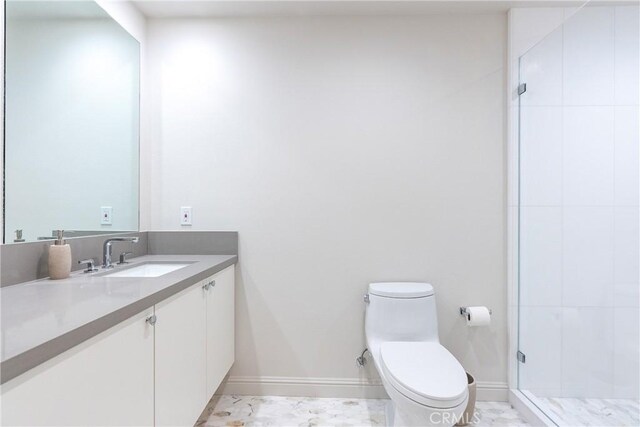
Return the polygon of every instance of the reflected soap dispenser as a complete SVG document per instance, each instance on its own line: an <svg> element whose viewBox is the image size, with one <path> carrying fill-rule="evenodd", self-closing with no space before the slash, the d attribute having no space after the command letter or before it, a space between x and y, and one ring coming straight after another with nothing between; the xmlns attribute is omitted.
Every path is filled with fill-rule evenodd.
<svg viewBox="0 0 640 427"><path fill-rule="evenodd" d="M71 252L70 245L65 243L63 236L63 230L57 230L57 237L53 245L49 246L48 264L49 274L49 278L55 280L69 277L71 270Z"/></svg>

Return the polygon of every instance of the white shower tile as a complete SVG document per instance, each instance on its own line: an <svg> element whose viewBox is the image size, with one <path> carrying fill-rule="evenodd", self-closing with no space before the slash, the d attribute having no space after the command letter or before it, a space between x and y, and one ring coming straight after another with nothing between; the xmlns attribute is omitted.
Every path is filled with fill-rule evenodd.
<svg viewBox="0 0 640 427"><path fill-rule="evenodd" d="M587 7L577 11L557 34L553 34L520 59L521 81L527 82L527 93L522 99L520 139L520 199L522 205L520 219L520 348L527 356L527 363L520 366L520 387L542 396L560 392L563 397L578 398L638 399L640 392L640 215L638 210L640 190L640 10L637 6ZM557 64L558 51L562 56L562 66Z"/></svg>
<svg viewBox="0 0 640 427"><path fill-rule="evenodd" d="M640 300L640 287L638 283L622 283L614 282L614 297L613 301L614 306L619 307L638 307Z"/></svg>
<svg viewBox="0 0 640 427"><path fill-rule="evenodd" d="M563 17L564 21L568 20L574 15L582 9L579 7L565 7L567 8L563 8Z"/></svg>
<svg viewBox="0 0 640 427"><path fill-rule="evenodd" d="M562 209L558 207L523 207L521 211L520 272L520 303L525 306L561 306L562 259Z"/></svg>
<svg viewBox="0 0 640 427"><path fill-rule="evenodd" d="M614 188L614 107L565 107L563 111L563 200L564 206L613 206Z"/></svg>
<svg viewBox="0 0 640 427"><path fill-rule="evenodd" d="M638 399L640 387L640 341L639 337L640 331L639 327L640 321L639 308L614 308L614 398Z"/></svg>
<svg viewBox="0 0 640 427"><path fill-rule="evenodd" d="M520 173L519 164L519 148L517 143L509 144L507 148L507 169L506 173L507 185L507 205L510 207L515 207L519 205L519 177ZM517 114L513 106L509 115Z"/></svg>
<svg viewBox="0 0 640 427"><path fill-rule="evenodd" d="M562 309L558 307L521 307L520 312L520 337L519 348L526 356L526 363L520 365L520 379L519 388L532 391L537 390L561 389L561 343Z"/></svg>
<svg viewBox="0 0 640 427"><path fill-rule="evenodd" d="M639 211L637 207L616 207L614 210L614 227L615 233L614 242L614 279L616 284L619 283L636 284L640 283L639 275L640 265L640 240Z"/></svg>
<svg viewBox="0 0 640 427"><path fill-rule="evenodd" d="M611 306L613 301L614 253L614 212L612 207L572 207L563 209L563 269L562 302L564 306Z"/></svg>
<svg viewBox="0 0 640 427"><path fill-rule="evenodd" d="M562 107L523 107L521 114L521 130L520 153L521 177L520 183L521 203L525 206L559 206L562 201Z"/></svg>
<svg viewBox="0 0 640 427"><path fill-rule="evenodd" d="M613 105L614 99L614 7L585 7L573 15L564 25L563 73L564 105Z"/></svg>
<svg viewBox="0 0 640 427"><path fill-rule="evenodd" d="M613 392L614 333L613 318L613 308L587 307L564 307L562 311L562 387L563 397L594 397L611 396Z"/></svg>
<svg viewBox="0 0 640 427"><path fill-rule="evenodd" d="M558 106L562 104L562 31L559 28L550 34L531 49L524 55L520 58L520 81L527 84L527 91L521 98L522 106L528 106L553 105Z"/></svg>
<svg viewBox="0 0 640 427"><path fill-rule="evenodd" d="M640 102L639 98L640 90L639 82L640 78L640 11L638 6L627 5L615 7L615 101L616 105L638 105Z"/></svg>
<svg viewBox="0 0 640 427"><path fill-rule="evenodd" d="M638 206L640 189L639 185L640 179L640 109L636 106L629 106L625 107L615 107L615 206Z"/></svg>

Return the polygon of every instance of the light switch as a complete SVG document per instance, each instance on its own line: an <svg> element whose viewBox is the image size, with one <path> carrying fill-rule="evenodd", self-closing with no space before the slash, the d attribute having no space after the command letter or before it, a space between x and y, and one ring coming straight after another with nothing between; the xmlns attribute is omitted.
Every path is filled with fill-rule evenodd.
<svg viewBox="0 0 640 427"><path fill-rule="evenodd" d="M181 207L180 210L180 224L184 226L191 226L192 224L192 208L190 207Z"/></svg>
<svg viewBox="0 0 640 427"><path fill-rule="evenodd" d="M112 225L112 207L110 206L104 206L102 207L101 208L101 224L104 225Z"/></svg>

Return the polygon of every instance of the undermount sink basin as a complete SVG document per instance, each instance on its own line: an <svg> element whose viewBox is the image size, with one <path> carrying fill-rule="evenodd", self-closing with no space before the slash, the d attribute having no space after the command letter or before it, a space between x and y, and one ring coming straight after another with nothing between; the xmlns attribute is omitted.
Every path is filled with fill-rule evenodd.
<svg viewBox="0 0 640 427"><path fill-rule="evenodd" d="M191 262L147 262L132 267L119 270L104 275L103 277L158 277L185 267L193 263Z"/></svg>

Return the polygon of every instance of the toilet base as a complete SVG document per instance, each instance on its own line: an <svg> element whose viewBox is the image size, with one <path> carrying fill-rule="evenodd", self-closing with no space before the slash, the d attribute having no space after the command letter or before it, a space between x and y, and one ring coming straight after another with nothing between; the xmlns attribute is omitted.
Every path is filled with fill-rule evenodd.
<svg viewBox="0 0 640 427"><path fill-rule="evenodd" d="M443 409L433 408L421 405L401 395L393 387L384 387L391 398L387 403L385 410L386 425L389 427L429 427L433 426L444 427L450 427L457 423L461 418L468 400L468 395L461 404L453 408Z"/></svg>
<svg viewBox="0 0 640 427"><path fill-rule="evenodd" d="M385 410L385 426L390 427L432 427L436 426L441 427L449 427L454 425L460 418L456 418L457 414L453 412L443 411L431 412L427 414L421 414L424 416L415 417L409 416L404 418L402 414L397 414L394 407L394 405L391 401L387 403ZM427 418L423 415L428 415Z"/></svg>
<svg viewBox="0 0 640 427"><path fill-rule="evenodd" d="M385 406L385 417L386 423L384 424L388 427L390 427L394 425L394 406L392 401L388 400Z"/></svg>

